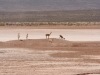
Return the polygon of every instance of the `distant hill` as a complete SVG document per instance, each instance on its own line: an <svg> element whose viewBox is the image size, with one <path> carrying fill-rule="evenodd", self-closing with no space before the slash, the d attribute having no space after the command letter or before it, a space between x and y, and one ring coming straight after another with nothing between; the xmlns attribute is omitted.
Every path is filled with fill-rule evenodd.
<svg viewBox="0 0 100 75"><path fill-rule="evenodd" d="M0 0L0 22L71 22L69 21L78 22L78 21L85 22L83 21L87 22L87 21L89 22L98 21L96 22L100 21L100 0Z"/></svg>
<svg viewBox="0 0 100 75"><path fill-rule="evenodd" d="M100 10L67 10L65 11L37 11L23 12L0 12L0 22L100 22Z"/></svg>
<svg viewBox="0 0 100 75"><path fill-rule="evenodd" d="M84 10L93 9L100 9L100 0L0 0L0 11L48 11L63 10L81 10L86 9Z"/></svg>

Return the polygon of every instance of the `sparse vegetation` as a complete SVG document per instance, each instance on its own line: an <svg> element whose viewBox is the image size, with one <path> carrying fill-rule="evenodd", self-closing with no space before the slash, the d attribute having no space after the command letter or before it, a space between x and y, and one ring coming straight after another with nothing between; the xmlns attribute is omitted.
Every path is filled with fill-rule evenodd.
<svg viewBox="0 0 100 75"><path fill-rule="evenodd" d="M75 26L73 25L78 26L87 26L96 25L100 25L100 10L76 10L78 11L72 10L74 11L50 11L38 12L40 11L32 12L0 12L0 26L9 26L13 25L18 26L34 26L47 25L52 26L50 25L54 26L58 25L71 26Z"/></svg>
<svg viewBox="0 0 100 75"><path fill-rule="evenodd" d="M66 26L90 26L93 25L91 26L95 25L94 26L98 25L96 26L100 25L100 22L0 22L0 26L39 26L43 25L56 26L54 25L59 26L61 25Z"/></svg>

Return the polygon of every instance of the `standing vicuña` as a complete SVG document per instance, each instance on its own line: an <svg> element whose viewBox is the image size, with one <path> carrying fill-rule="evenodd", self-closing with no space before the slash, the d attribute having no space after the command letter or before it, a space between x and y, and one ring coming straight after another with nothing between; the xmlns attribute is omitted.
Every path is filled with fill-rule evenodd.
<svg viewBox="0 0 100 75"><path fill-rule="evenodd" d="M46 34L46 40L48 36L48 40L50 35L51 35L52 32L50 32L50 34Z"/></svg>

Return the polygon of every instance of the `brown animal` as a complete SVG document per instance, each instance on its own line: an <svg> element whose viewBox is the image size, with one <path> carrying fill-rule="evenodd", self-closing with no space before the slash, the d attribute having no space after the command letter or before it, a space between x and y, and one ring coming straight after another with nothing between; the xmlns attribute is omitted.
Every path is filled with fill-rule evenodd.
<svg viewBox="0 0 100 75"><path fill-rule="evenodd" d="M61 35L58 36L62 39L66 39Z"/></svg>
<svg viewBox="0 0 100 75"><path fill-rule="evenodd" d="M51 35L52 32L50 32L50 34L46 34L46 40L48 37L48 40L50 35Z"/></svg>
<svg viewBox="0 0 100 75"><path fill-rule="evenodd" d="M52 43L53 41L53 39L49 39L49 42Z"/></svg>

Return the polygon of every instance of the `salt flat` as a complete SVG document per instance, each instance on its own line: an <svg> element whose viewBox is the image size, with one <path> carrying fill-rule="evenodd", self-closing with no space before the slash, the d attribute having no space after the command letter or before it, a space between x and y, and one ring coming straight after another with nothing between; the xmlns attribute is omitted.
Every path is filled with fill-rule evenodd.
<svg viewBox="0 0 100 75"><path fill-rule="evenodd" d="M100 30L98 29L5 29L7 30L2 29L1 31L0 29L0 41L4 41L2 42L4 43L0 42L0 75L75 75L79 74L79 75L83 74L88 75L99 75L100 73L100 65L99 61L100 55L99 57L100 50L100 46L99 42L93 42L94 41L100 41ZM65 38L67 40L54 39L54 41L53 43L49 43L47 39L44 38L46 38L45 34L49 33L52 32L50 38L58 38L60 34L64 36ZM22 41L16 39L18 39L17 36L19 32L20 34L20 39L26 39L26 35L27 33L29 34L29 40L24 40ZM93 41L92 42L85 42L87 43L82 42L82 41ZM73 41L80 41L81 43L74 42ZM71 41L73 42L69 42L65 40ZM9 41L7 42L5 44L5 41ZM39 45L41 47L38 49ZM89 74L84 74L86 73L91 73ZM34 39L35 40L32 40L30 40L30 39ZM36 40L35 39L39 39L40 40ZM34 48L36 47L37 49ZM45 49L46 46L46 51ZM13 40L15 41L12 41ZM16 47L18 48L15 48ZM55 49L57 50L54 50Z"/></svg>
<svg viewBox="0 0 100 75"><path fill-rule="evenodd" d="M0 30L0 41L6 41L19 39L17 37L18 33L20 33L20 39L26 39L26 35L28 32L29 36L29 39L42 39L46 38L45 35L46 34L52 32L51 36L49 37L52 38L59 38L59 36L60 34L64 36L66 40L73 41L100 41L100 37L99 39L100 35L100 29L9 29L3 30L4 29Z"/></svg>
<svg viewBox="0 0 100 75"><path fill-rule="evenodd" d="M100 71L100 63L92 62L85 62L87 61L81 62L84 58L84 56L80 59L74 60L74 58L69 58L68 60L66 56L66 58L62 58L58 57L58 58L50 56L51 53L59 53L64 52L69 53L73 53L73 51L68 51L58 50L60 51L55 50L54 52L51 50L45 50L47 51L39 50L34 50L33 48L33 50L21 48L0 48L0 75L75 75L84 73L95 73ZM74 51L74 53L78 53L76 52ZM93 74L89 74L91 75Z"/></svg>

